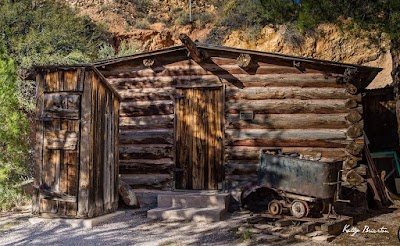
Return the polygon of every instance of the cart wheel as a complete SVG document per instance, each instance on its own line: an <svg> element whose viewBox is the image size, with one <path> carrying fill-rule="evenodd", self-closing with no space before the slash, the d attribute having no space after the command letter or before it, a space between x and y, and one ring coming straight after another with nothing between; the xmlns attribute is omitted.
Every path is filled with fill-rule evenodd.
<svg viewBox="0 0 400 246"><path fill-rule="evenodd" d="M292 202L290 209L291 214L295 217L298 218L306 217L307 216L309 212L309 208L307 203L303 201L296 200Z"/></svg>
<svg viewBox="0 0 400 246"><path fill-rule="evenodd" d="M278 215L282 213L282 204L277 200L272 200L268 205L268 210L271 214L276 215Z"/></svg>

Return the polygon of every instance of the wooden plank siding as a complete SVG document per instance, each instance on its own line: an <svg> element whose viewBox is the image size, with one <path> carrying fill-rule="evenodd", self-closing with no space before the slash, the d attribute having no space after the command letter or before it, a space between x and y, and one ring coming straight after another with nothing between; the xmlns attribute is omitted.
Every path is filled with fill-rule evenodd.
<svg viewBox="0 0 400 246"><path fill-rule="evenodd" d="M315 157L325 162L335 162L353 158L346 152L346 147L359 137L349 136L348 129L361 120L362 113L361 94L348 94L345 83L339 83L337 78L343 76L344 69L321 67L315 64L301 71L293 66L293 61L277 60L257 57L256 64L249 71L239 68L233 53L223 59L224 51L208 52L213 55L199 64L187 58L185 51L172 51L171 55L157 55L153 57L156 62L153 67L145 67L141 62L143 58L124 61L100 67L99 70L122 98L121 104L119 141L121 178L126 181L135 188L146 188L167 190L173 188L175 159L174 138L174 113L178 106L174 104L177 88L204 87L218 85L223 85L225 89L224 108L224 149L225 179L228 183L228 188L234 188L256 180L259 152L263 148L280 148L285 152L295 152L305 156ZM251 111L255 114L253 120L240 120L240 111ZM135 174L140 176L135 180Z"/></svg>
<svg viewBox="0 0 400 246"><path fill-rule="evenodd" d="M85 218L102 215L116 210L118 202L117 190L118 184L118 147L119 98L101 79L93 69L88 67L65 69L44 69L38 71L38 97L36 114L38 123L37 132L37 166L35 172L35 184L38 189L34 202L33 212L42 216L80 218ZM62 199L50 196L49 192L69 197L69 199Z"/></svg>

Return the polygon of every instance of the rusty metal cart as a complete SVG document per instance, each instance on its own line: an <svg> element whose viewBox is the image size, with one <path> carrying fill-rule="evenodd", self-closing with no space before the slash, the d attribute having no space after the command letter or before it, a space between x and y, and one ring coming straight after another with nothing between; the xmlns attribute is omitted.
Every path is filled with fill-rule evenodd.
<svg viewBox="0 0 400 246"><path fill-rule="evenodd" d="M260 156L260 163L258 175L258 186L268 188L275 191L279 197L269 202L268 211L274 215L279 215L289 210L291 215L297 218L307 217L312 212L320 213L324 210L328 209L328 214L334 213L332 205L333 201L346 201L339 199L341 168L341 163L327 163L316 161L305 160L282 155L275 155L269 154L265 151L261 151Z"/></svg>

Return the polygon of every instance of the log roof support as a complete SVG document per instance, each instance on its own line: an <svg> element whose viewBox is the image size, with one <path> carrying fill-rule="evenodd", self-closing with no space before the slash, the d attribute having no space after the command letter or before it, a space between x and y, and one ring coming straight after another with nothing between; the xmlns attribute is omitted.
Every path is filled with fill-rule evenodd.
<svg viewBox="0 0 400 246"><path fill-rule="evenodd" d="M190 37L185 34L181 34L180 33L179 38L181 41L185 46L189 53L188 54L192 59L198 63L199 63L206 59L207 58L203 52L199 49L194 41L190 39Z"/></svg>

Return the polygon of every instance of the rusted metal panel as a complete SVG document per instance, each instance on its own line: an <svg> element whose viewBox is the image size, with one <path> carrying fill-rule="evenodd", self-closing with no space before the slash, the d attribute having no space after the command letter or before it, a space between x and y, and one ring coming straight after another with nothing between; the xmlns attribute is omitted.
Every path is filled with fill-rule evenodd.
<svg viewBox="0 0 400 246"><path fill-rule="evenodd" d="M333 198L336 186L334 185L324 185L324 183L336 182L341 163L332 163L328 164L322 162L305 160L289 157L277 155L272 155L261 152L260 158L259 179L259 185L301 195L324 199Z"/></svg>

